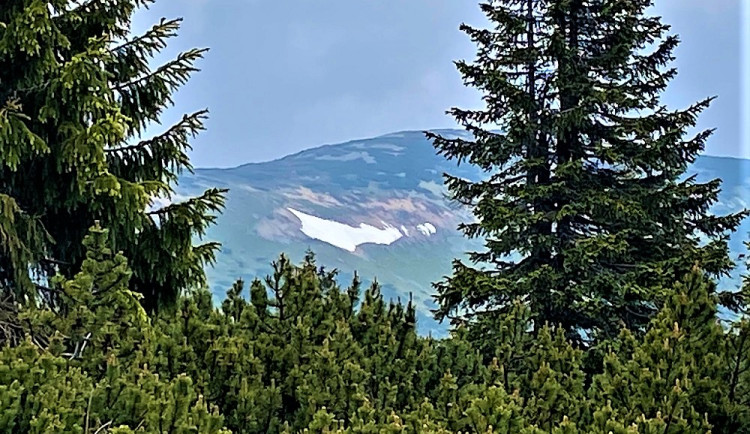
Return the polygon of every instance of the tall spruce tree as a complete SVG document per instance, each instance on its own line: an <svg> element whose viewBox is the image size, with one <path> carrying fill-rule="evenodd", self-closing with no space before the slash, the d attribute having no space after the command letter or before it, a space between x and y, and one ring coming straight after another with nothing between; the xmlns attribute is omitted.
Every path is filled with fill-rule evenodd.
<svg viewBox="0 0 750 434"><path fill-rule="evenodd" d="M151 211L156 197L171 197L179 172L192 169L187 154L190 138L203 129L206 111L193 113L155 137L143 138L148 126L158 123L163 110L172 103L171 94L188 79L205 50L192 49L155 68L150 61L176 34L181 20L162 20L141 36L130 34L130 19L137 8L147 6L152 0L13 0L0 3L0 241L0 283L3 293L26 296L44 292L44 277L60 272L71 277L86 257L81 241L97 219L110 233L113 247L131 258L133 288L145 295L145 304L150 307L172 302L179 290L204 283L203 265L213 260L216 243L193 245L193 238L201 235L224 204L224 191L211 188L198 197ZM31 279L35 273L43 279Z"/></svg>
<svg viewBox="0 0 750 434"><path fill-rule="evenodd" d="M732 267L726 244L726 233L735 229L746 213L718 216L707 213L720 191L720 179L701 184L685 174L689 165L702 150L712 130L689 134L700 112L711 103L711 97L682 110L669 110L658 98L677 72L668 66L679 40L659 18L645 14L652 0L495 0L480 5L494 27L488 29L460 26L478 47L475 62L455 62L467 85L482 91L486 108L477 110L452 109L448 112L474 137L470 139L426 133L440 154L484 169L486 178L476 181L446 175L446 183L454 198L472 208L476 220L459 226L468 237L485 239L486 250L470 254L471 264L456 260L453 275L436 284L439 319L457 315L469 317L510 310L514 299L522 298L530 305L538 328L546 322L563 325L573 335L584 329L588 337L613 336L624 325L638 330L653 314L663 298L663 289L686 273L697 262L710 275L721 275Z"/></svg>

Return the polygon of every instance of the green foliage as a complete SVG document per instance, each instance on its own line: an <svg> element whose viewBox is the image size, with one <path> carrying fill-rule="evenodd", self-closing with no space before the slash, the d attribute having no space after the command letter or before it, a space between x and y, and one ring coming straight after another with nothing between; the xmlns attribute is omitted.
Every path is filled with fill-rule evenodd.
<svg viewBox="0 0 750 434"><path fill-rule="evenodd" d="M452 277L436 284L439 318L462 316L469 319L511 311L517 298L530 305L536 328L547 322L561 325L582 345L616 336L623 325L640 333L668 294L670 286L698 262L705 271L716 277L732 268L726 242L726 232L736 229L746 212L722 216L711 215L708 210L716 202L721 180L699 183L692 177L683 178L688 166L703 149L711 130L687 136L710 98L682 110L668 110L658 98L677 71L668 67L678 40L658 18L646 15L650 0L585 1L577 0L507 0L482 3L481 7L493 26L487 29L460 26L478 47L475 62L455 62L466 83L483 93L486 107L480 110L453 109L449 111L472 137L449 138L427 132L440 155L480 167L487 177L476 182L446 174L447 185L454 199L472 208L476 220L459 226L468 237L484 239L486 250L470 254L472 265L456 260ZM724 294L728 305L736 304L731 294Z"/></svg>
<svg viewBox="0 0 750 434"><path fill-rule="evenodd" d="M159 121L161 113L171 102L171 94L187 81L205 50L190 50L154 69L150 61L178 31L180 20L163 20L141 36L130 35L130 19L135 10L152 2L147 0L87 1L56 0L52 1L16 0L0 5L0 242L0 289L4 298L11 293L20 298L46 299L33 284L59 273L70 278L86 258L81 242L96 220L109 230L111 247L131 257L132 289L145 295L144 304L149 309L173 303L181 290L205 284L203 266L213 261L217 243L193 245L194 238L202 236L224 203L224 190L210 189L200 196L155 210L148 209L162 198L170 198L179 173L192 169L187 154L190 139L202 129L206 111L195 112L155 137L140 140L147 126Z"/></svg>
<svg viewBox="0 0 750 434"><path fill-rule="evenodd" d="M174 309L149 318L138 302L139 294L129 289L131 271L123 255L110 250L107 230L94 226L85 240L86 258L74 278L55 276L51 290L60 293L55 306L45 303L18 307L25 338L15 346L7 344L0 352L0 432L113 432L287 433L306 432L355 433L595 433L746 432L750 427L747 321L725 330L718 322L714 286L697 270L673 289L672 294L641 338L625 330L612 342L600 368L589 374L583 369L585 354L569 342L563 328L544 325L535 329L529 307L515 302L512 313L484 323L484 329L457 327L448 338L438 340L416 335L413 305L385 302L376 283L360 294L358 277L346 288L339 287L335 274L317 266L311 253L298 267L282 255L267 278L252 282L248 301L243 281L235 283L218 309L213 304L211 294L202 289L180 297Z"/></svg>
<svg viewBox="0 0 750 434"><path fill-rule="evenodd" d="M636 345L631 354L610 354L605 357L605 370L603 374L595 378L592 393L597 402L607 402L627 411L617 415L620 421L637 424L642 415L663 419L665 425L664 432L705 432L709 427L704 415L713 415L712 423L717 424L718 432L737 432L721 426L730 422L736 415L724 413L734 407L729 401L729 366L724 347L731 336L726 334L717 320L715 294L712 287L701 273L693 272L684 284L678 284L669 300L653 321L643 340ZM625 330L623 339L630 339Z"/></svg>
<svg viewBox="0 0 750 434"><path fill-rule="evenodd" d="M57 295L55 308L51 309L39 309L31 303L19 316L22 322L28 324L28 333L35 340L53 348L58 355L75 359L84 359L93 368L104 365L107 359L128 357L136 351L135 346L149 339L147 315L137 300L141 297L127 288L132 274L127 261L121 253L114 254L108 247L108 231L95 225L83 242L86 249L86 257L79 272L70 281L61 275L53 277L50 291Z"/></svg>
<svg viewBox="0 0 750 434"><path fill-rule="evenodd" d="M108 231L94 226L84 241L86 258L79 273L69 280L62 276L54 277L55 289L60 292L59 303L54 307L22 307L19 314L25 327L25 340L16 346L5 346L0 353L0 432L27 433L87 433L108 432L225 433L223 417L219 415L218 408L204 399L191 378L183 374L166 377L149 368L154 356L151 351L154 332L136 294L127 288L131 272L122 254L114 254L108 247Z"/></svg>
<svg viewBox="0 0 750 434"><path fill-rule="evenodd" d="M455 195L474 204L479 223L463 226L469 235L487 236L488 254L474 254L474 260L496 263L497 270L485 272L457 263L455 276L440 286L441 315L468 308L446 339L417 336L415 305L384 300L377 282L363 291L358 276L345 288L308 253L300 266L281 255L266 278L252 281L246 298L244 281L235 282L219 308L204 285L203 265L213 260L216 243L194 246L223 205L224 191L212 188L200 196L152 210L146 208L159 196L170 195L180 170L190 170L188 140L202 128L203 111L188 116L161 135L135 143L148 125L158 120L173 91L187 80L203 50L190 50L154 70L148 63L177 32L180 20L163 20L139 38L129 35L130 16L149 1L14 0L0 5L0 374L0 433L413 433L750 433L750 324L745 317L727 327L718 322L718 300L743 309L743 298L717 294L711 277L729 267L722 233L735 227L742 215L708 218L705 210L715 200L719 182L677 181L708 135L682 140L706 102L677 113L661 109L657 96L674 72L661 70L677 40L669 36L649 55L632 54L667 30L656 20L642 17L647 1L592 2L537 0L485 4L483 8L498 26L493 32L464 28L482 48L476 65L458 64L468 81L488 92L488 112L453 111L475 136L474 142L433 137L444 153L497 172L479 184L448 178ZM581 332L607 338L587 353L581 348ZM487 133L471 123L501 122L505 133ZM534 83L548 81L549 88L524 87L523 73ZM527 256L519 262L501 262L513 250ZM627 117L637 109L651 109L651 115ZM606 84L596 84L586 75L593 70ZM505 56L490 56L495 48L508 49ZM700 246L697 232L714 241Z"/></svg>

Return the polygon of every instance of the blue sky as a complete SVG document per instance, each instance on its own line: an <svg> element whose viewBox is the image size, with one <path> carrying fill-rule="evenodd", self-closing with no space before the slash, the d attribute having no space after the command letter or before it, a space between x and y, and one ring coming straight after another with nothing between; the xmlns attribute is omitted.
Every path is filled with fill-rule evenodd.
<svg viewBox="0 0 750 434"><path fill-rule="evenodd" d="M207 131L194 141L192 160L196 167L229 167L248 162L266 161L311 147L410 129L453 128L456 124L444 112L452 106L467 108L480 106L480 94L464 86L451 61L474 58L474 46L458 28L461 22L481 26L486 23L474 0L157 0L155 6L137 13L133 30L141 32L163 17L184 17L183 29L157 62L191 47L211 47L211 51L199 65L202 70L176 96L176 107L166 113L164 123L177 120L183 113L207 107L212 111ZM746 53L750 20L747 0L659 0L655 9L681 38L682 43L676 52L679 74L663 99L671 108L683 107L711 94L719 97L700 119L699 127L718 129L707 145L706 154L750 157L748 90L741 77L750 77L750 57Z"/></svg>

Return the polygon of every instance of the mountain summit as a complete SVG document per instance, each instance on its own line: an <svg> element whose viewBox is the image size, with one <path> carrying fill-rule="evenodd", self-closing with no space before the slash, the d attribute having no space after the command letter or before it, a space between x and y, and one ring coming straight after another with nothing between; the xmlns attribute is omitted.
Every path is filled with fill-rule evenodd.
<svg viewBox="0 0 750 434"><path fill-rule="evenodd" d="M355 270L365 279L378 279L386 296L404 299L411 293L417 306L421 331L439 329L428 311L433 308L431 283L451 273L451 260L479 247L479 242L465 239L456 229L459 222L473 218L468 211L447 199L442 177L444 172L471 179L483 176L474 166L458 165L439 156L420 131L405 131L372 138L313 148L271 162L247 164L231 169L197 169L195 173L181 178L178 193L188 195L209 187L230 188L226 210L208 233L208 238L223 243L215 268L208 270L211 288L220 298L237 278L248 280L267 275L271 261L283 252L298 262L308 249L314 251L319 263L343 271L341 278L350 278ZM712 211L726 213L747 207L746 192L750 191L750 160L703 156L688 170L701 181L718 177L724 180L720 201ZM730 245L735 259L744 249L742 241L750 231L750 225L746 221L738 233L733 234ZM739 271L723 283L732 287L739 287ZM464 136L466 132L458 130L437 130L443 135Z"/></svg>

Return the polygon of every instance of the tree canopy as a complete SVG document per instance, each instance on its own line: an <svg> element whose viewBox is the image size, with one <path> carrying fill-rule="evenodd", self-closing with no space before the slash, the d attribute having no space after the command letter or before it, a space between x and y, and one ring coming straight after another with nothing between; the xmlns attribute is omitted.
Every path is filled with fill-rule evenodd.
<svg viewBox="0 0 750 434"><path fill-rule="evenodd" d="M686 171L706 144L712 130L691 134L697 118L713 99L708 98L684 109L670 110L659 98L677 71L669 65L679 40L659 18L647 15L651 0L512 0L487 2L480 5L493 27L485 29L460 26L477 46L476 60L455 62L467 85L481 90L486 107L477 111L454 108L449 111L474 139L442 137L434 133L426 133L443 156L483 168L486 178L476 181L445 175L452 198L471 207L477 220L460 225L467 237L485 239L485 250L470 254L471 263L455 261L453 275L437 284L438 318L457 317L464 320L510 310L519 297L530 307L538 328L546 322L561 325L581 341L615 336L623 325L633 330L642 329L665 300L665 290L697 263L712 276L722 276L734 267L728 255L727 234L736 229L746 212L715 216L708 211L720 192L720 179L700 183Z"/></svg>
<svg viewBox="0 0 750 434"><path fill-rule="evenodd" d="M210 188L200 196L159 208L155 206L171 196L179 173L192 169L188 156L189 139L203 129L205 109L185 116L175 125L154 136L145 137L172 101L170 95L196 71L195 63L206 51L202 49L189 50L160 66L153 66L151 60L177 32L181 20L162 20L141 36L130 34L131 14L151 1L131 0L105 1L65 1L14 0L0 5L0 205L0 239L0 279L3 295L52 297L45 280L58 272L70 277L85 259L82 241L95 220L110 231L111 246L131 258L133 288L146 296L144 303L150 308L174 302L179 291L204 284L203 266L213 261L217 243L192 244L196 236L202 236L224 204L224 191Z"/></svg>

